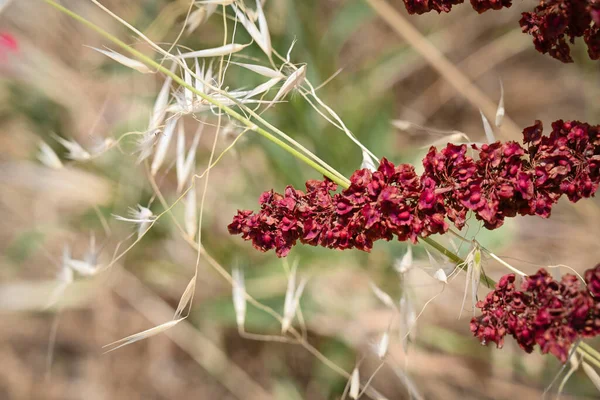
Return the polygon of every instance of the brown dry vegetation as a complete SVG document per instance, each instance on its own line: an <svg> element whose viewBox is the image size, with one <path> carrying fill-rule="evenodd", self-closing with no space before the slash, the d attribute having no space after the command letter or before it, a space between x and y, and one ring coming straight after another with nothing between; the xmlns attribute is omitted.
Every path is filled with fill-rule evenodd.
<svg viewBox="0 0 600 400"><path fill-rule="evenodd" d="M0 63L0 399L300 399L339 399L347 382L298 345L242 339L237 332L231 299L231 286L203 259L190 318L166 333L104 355L101 346L169 320L194 270L196 255L166 218L108 272L73 286L59 309L40 311L50 292L47 282L55 277L64 244L68 242L76 255L84 253L91 231L97 236L103 262L109 261L117 244L131 233L131 226L114 221L110 213L124 215L128 206L147 203L152 194L142 165L136 165L131 146L113 150L88 164L70 163L60 171L49 170L34 159L40 137L58 150L51 131L89 146L99 139L143 129L161 82L158 77L125 71L83 45L101 47L106 43L94 33L36 0L15 0L0 12L0 33L9 32L18 39L19 53ZM411 45L407 37L392 29L362 1L267 0L266 10L276 46L284 53L292 37L298 38L294 62L306 62L314 80L320 83L342 66L344 71L321 91L322 99L339 112L363 143L394 161L418 162L424 145L439 137L398 131L391 126L390 119L402 119L437 128L467 132L475 141L483 137L478 107L469 101L469 88L457 87L456 76L444 76L426 60L429 49ZM518 1L511 9L478 15L465 4L447 15L406 16L399 1L392 2L403 18L424 34L457 70L495 106L499 96L498 78L504 82L506 114L521 129L539 118L547 124L558 118L599 123L600 64L587 60L582 49L574 64L564 64L535 52L529 38L519 32L517 21L525 5ZM539 397L561 367L551 356L525 355L510 339L503 350L481 347L469 334L470 303L458 321L464 286L461 274L427 308L419 319L415 338L406 360L395 332L390 347L391 364L381 369L371 385L390 399L409 398L401 375L407 372L426 399L510 399ZM365 377L380 364L370 348L387 328L392 314L372 295L369 279L397 297L400 288L391 264L406 248L400 243L379 244L371 254L329 252L305 247L292 255L300 258L300 272L312 276L303 299L309 342L348 372L362 356L361 374ZM278 190L319 176L265 145L263 138L250 137L211 172L203 229L205 247L224 267L239 262L246 266L248 292L280 311L287 281L275 254L259 255L246 244L227 235L226 226L237 208L254 207L259 193L272 187ZM580 272L600 262L600 204L597 198L575 203L559 203L549 221L531 217L517 219L494 233L480 232L476 238L529 274L541 266L565 263ZM340 133L328 127L298 99L277 106L266 117L347 175L360 165L360 152ZM102 3L159 42L171 42L180 30L189 1L106 1ZM90 2L73 0L62 3L130 43L138 41ZM416 269L408 281L417 311L442 288L426 274ZM215 45L222 36L219 16L181 40L192 48ZM597 393L584 374L577 371L566 386L564 398L597 398ZM261 312L251 308L247 320L248 331L277 335L280 325ZM197 172L205 168L213 139L209 129L199 149ZM169 172L161 182L161 188L174 202L175 177ZM483 267L495 279L507 271L489 259ZM497 134L500 139L518 139L509 120ZM231 142L226 136L216 144L218 153ZM46 363L49 348L54 350L50 369ZM427 260L425 253L416 249L418 260ZM108 220L108 235L99 214Z"/></svg>

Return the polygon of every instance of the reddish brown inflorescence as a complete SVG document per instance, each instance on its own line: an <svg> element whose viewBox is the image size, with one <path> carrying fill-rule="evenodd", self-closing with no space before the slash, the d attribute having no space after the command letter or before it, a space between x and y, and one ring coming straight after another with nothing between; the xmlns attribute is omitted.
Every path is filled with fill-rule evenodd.
<svg viewBox="0 0 600 400"><path fill-rule="evenodd" d="M543 54L547 54L563 62L572 62L569 44L573 44L575 39L583 37L584 41L588 48L588 54L591 59L596 60L600 58L600 0L541 0L538 6L531 12L522 13L522 17L519 23L523 32L531 35L536 49ZM431 11L442 12L450 12L453 5L461 4L465 0L403 0L409 14L423 14ZM473 9L480 13L490 10L498 10L512 6L512 0L470 0Z"/></svg>
<svg viewBox="0 0 600 400"><path fill-rule="evenodd" d="M500 142L471 147L479 153L476 160L467 154L467 146L449 144L440 151L432 147L423 161L424 172L420 177L410 164L395 165L383 158L377 171L359 170L352 175L350 187L336 194L337 185L327 179L323 181L311 180L306 183L306 193L288 186L282 195L269 190L260 197L260 212L239 211L228 228L231 234L239 234L261 251L275 249L278 256L284 257L297 242L337 249L355 248L369 252L376 240L391 240L396 236L398 240L416 242L418 238L437 233L445 233L449 227L446 218L461 229L470 210L489 229L499 228L507 217L519 215L536 215L547 218L553 206L563 194L573 202L594 195L600 183L600 127L575 121L565 122L560 120L553 123L550 135L544 137L540 121L523 131L525 148L516 142Z"/></svg>
<svg viewBox="0 0 600 400"><path fill-rule="evenodd" d="M553 279L545 269L541 269L534 275L525 277L520 290L516 290L514 274L505 275L498 283L494 291L490 292L484 300L477 303L477 307L482 310L482 315L471 319L471 330L475 336L479 338L483 345L493 341L500 349L503 345L504 336L508 334L513 336L521 348L530 354L537 344L543 353L552 353L563 363L567 361L572 344L578 339L597 336L600 332L600 298L596 296L600 287L600 263L594 268L585 272L586 287L576 276L568 274L563 276L560 282Z"/></svg>
<svg viewBox="0 0 600 400"><path fill-rule="evenodd" d="M564 62L572 62L569 43L574 43L575 38L583 37L588 49L588 53L591 59L597 60L600 56L600 34L599 30L600 20L600 2L596 0L551 0L542 2L531 12L523 13L520 22L523 32L533 35L535 48L542 53L547 53L551 56Z"/></svg>

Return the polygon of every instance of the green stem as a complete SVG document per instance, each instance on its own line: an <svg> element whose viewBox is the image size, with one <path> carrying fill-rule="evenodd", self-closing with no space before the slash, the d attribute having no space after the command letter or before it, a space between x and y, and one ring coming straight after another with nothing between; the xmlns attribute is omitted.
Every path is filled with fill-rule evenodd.
<svg viewBox="0 0 600 400"><path fill-rule="evenodd" d="M343 188L348 188L350 184L349 180L330 167L316 156L312 159L298 151L291 146L243 116L234 110L188 84L176 74L142 53L136 50L93 23L64 7L58 4L53 0L43 0L48 4L63 13L83 24L91 29L148 65L170 77L173 81L186 88L223 111L230 116L243 124L249 129L258 133L319 172L333 181ZM456 263L463 269L467 269L465 263L462 258L434 240L430 238L422 238L422 240L430 245ZM490 288L494 286L494 281L482 275L482 281Z"/></svg>
<svg viewBox="0 0 600 400"><path fill-rule="evenodd" d="M466 271L468 267L463 259L455 253L448 249L444 246L438 242L429 237L424 237L420 239L434 248L439 252L447 257L452 261L456 263L460 268ZM494 288L496 282L481 272L481 281L489 288Z"/></svg>
<svg viewBox="0 0 600 400"><path fill-rule="evenodd" d="M587 351L582 348L578 347L577 350L577 352L581 354L587 361L593 364L598 368L600 368L600 361L590 355Z"/></svg>
<svg viewBox="0 0 600 400"><path fill-rule="evenodd" d="M125 43L91 22L75 13L51 0L43 0L48 4L72 18L80 22L123 49L148 65L170 77L181 86L186 88L220 109L227 114L240 122L250 129L258 133L316 170L341 186L347 187L348 183L344 181L339 177L319 164L262 128L258 126L234 110L211 97L199 91L193 86L188 84L176 74L142 53L134 49Z"/></svg>
<svg viewBox="0 0 600 400"><path fill-rule="evenodd" d="M594 349L594 348L587 344L582 341L579 343L579 347L591 356L593 356L596 360L596 361L600 363L600 353Z"/></svg>

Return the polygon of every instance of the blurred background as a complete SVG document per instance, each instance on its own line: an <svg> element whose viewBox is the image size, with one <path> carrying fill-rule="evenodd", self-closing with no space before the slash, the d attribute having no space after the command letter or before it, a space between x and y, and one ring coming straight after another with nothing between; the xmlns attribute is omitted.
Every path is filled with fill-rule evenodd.
<svg viewBox="0 0 600 400"><path fill-rule="evenodd" d="M88 48L109 45L100 36L38 0L3 1L0 10L0 399L339 399L349 382L299 345L241 337L236 326L230 286L204 257L200 259L198 280L189 319L162 334L103 355L103 345L168 321L194 272L197 254L178 233L174 220L183 218L183 206L174 207L175 219L165 217L109 270L88 279L77 279L62 295L59 305L43 310L54 289L64 247L68 245L74 257L83 258L93 237L100 261L105 263L132 243L133 226L113 219L137 204L150 205L155 214L162 212L142 164L137 164L133 138L85 163L69 161L56 136L93 148L130 132L144 130L163 78L155 74L139 74ZM424 148L446 134L391 124L393 120L408 121L439 130L464 132L474 141L485 140L479 109L486 104L474 104L467 88L460 89L426 60L427 49L417 46L382 20L364 0L268 0L264 5L274 48L284 55L295 38L292 63L306 63L309 80L319 85L341 70L318 94L334 109L365 146L394 162L420 163ZM502 350L481 346L468 329L473 310L468 300L459 320L465 282L463 273L444 288L418 266L430 263L422 245L413 249L416 265L403 282L416 314L420 314L406 355L396 328L391 330L388 359L370 384L388 399L507 399L540 397L562 368L554 357L523 353L510 338ZM563 64L534 50L530 37L519 32L520 13L533 7L532 2L518 2L511 8L479 15L467 4L455 6L450 14L408 16L399 0L389 0L400 16L436 47L491 104L498 104L502 79L507 120L497 139L521 140L512 126L524 128L540 118L548 129L556 118L599 123L600 64L589 60L583 46L575 46L575 64ZM373 294L368 282L373 282L397 301L402 297L402 284L392 264L406 252L406 243L377 243L370 254L353 251L341 252L298 245L288 257L298 262L298 274L310 278L301 301L308 342L348 373L359 363L363 383L381 364L373 348L398 317ZM259 136L248 134L212 169L205 201L202 240L207 252L228 271L236 264L245 270L247 292L263 303L282 312L287 281L283 263L272 253L261 254L226 229L237 209L256 209L259 194L272 188L281 192L289 184L302 188L306 179L319 179L320 175ZM531 216L508 221L501 229L487 233L473 221L467 234L527 273L547 265L565 264L581 272L600 261L600 203L596 197L574 204L559 202L548 221ZM263 116L347 176L361 165L361 151L296 94ZM182 28L191 2L151 0L122 1L106 0L103 4L159 44L174 42ZM60 3L133 45L140 41L90 1L65 0ZM217 14L178 41L193 50L220 45L223 33L222 18ZM278 321L249 304L245 330L256 334L279 335ZM586 376L577 371L565 385L563 398L598 398L598 393ZM37 161L40 140L52 146L65 167L53 170ZM206 169L214 136L209 128L204 134L196 155L196 172ZM226 80L231 87L253 87L262 82L255 75L232 69ZM169 203L177 200L175 171L169 171L157 179ZM485 272L495 280L508 271L491 260L484 260ZM233 142L235 130L217 138L217 154ZM239 43L250 43L250 37L240 30ZM553 398L566 369L549 392ZM247 54L261 56L255 44ZM198 200L205 184L200 180Z"/></svg>

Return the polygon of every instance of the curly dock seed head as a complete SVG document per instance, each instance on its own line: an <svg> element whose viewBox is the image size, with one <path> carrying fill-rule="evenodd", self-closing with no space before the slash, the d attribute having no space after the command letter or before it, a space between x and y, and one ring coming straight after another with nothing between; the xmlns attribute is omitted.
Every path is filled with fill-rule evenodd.
<svg viewBox="0 0 600 400"><path fill-rule="evenodd" d="M600 286L600 263L594 268L585 272L586 288L575 275L565 274L560 281L555 281L545 269L541 269L534 275L525 278L520 291L515 288L515 274L505 275L483 301L479 301L476 306L482 310L482 315L471 319L471 330L475 336L479 338L482 344L493 342L501 349L506 334L512 335L523 350L530 354L537 344L543 353L552 353L563 363L567 361L571 346L577 339L597 336L600 332L600 299L594 296Z"/></svg>
<svg viewBox="0 0 600 400"><path fill-rule="evenodd" d="M446 232L449 228L446 218L459 228L464 226L467 212L472 211L477 219L482 221L487 229L496 229L502 225L505 218L520 215L536 215L546 218L550 216L551 208L564 193L572 202L594 195L600 183L600 128L576 121L565 122L560 120L553 123L550 135L544 137L542 124L538 121L523 131L525 148L516 142L495 143L472 147L479 152L477 160L467 155L467 146L449 144L441 151L432 146L423 161L424 173L419 177L411 165L403 164L396 166L384 158L375 172L365 169L354 171L349 188L336 195L337 185L327 179L323 181L311 180L306 183L306 192L288 186L283 195L269 190L260 197L260 212L239 211L228 228L231 234L238 234L262 251L275 249L278 256L284 257L297 242L331 248L370 251L375 241L394 239L416 242L418 238Z"/></svg>

